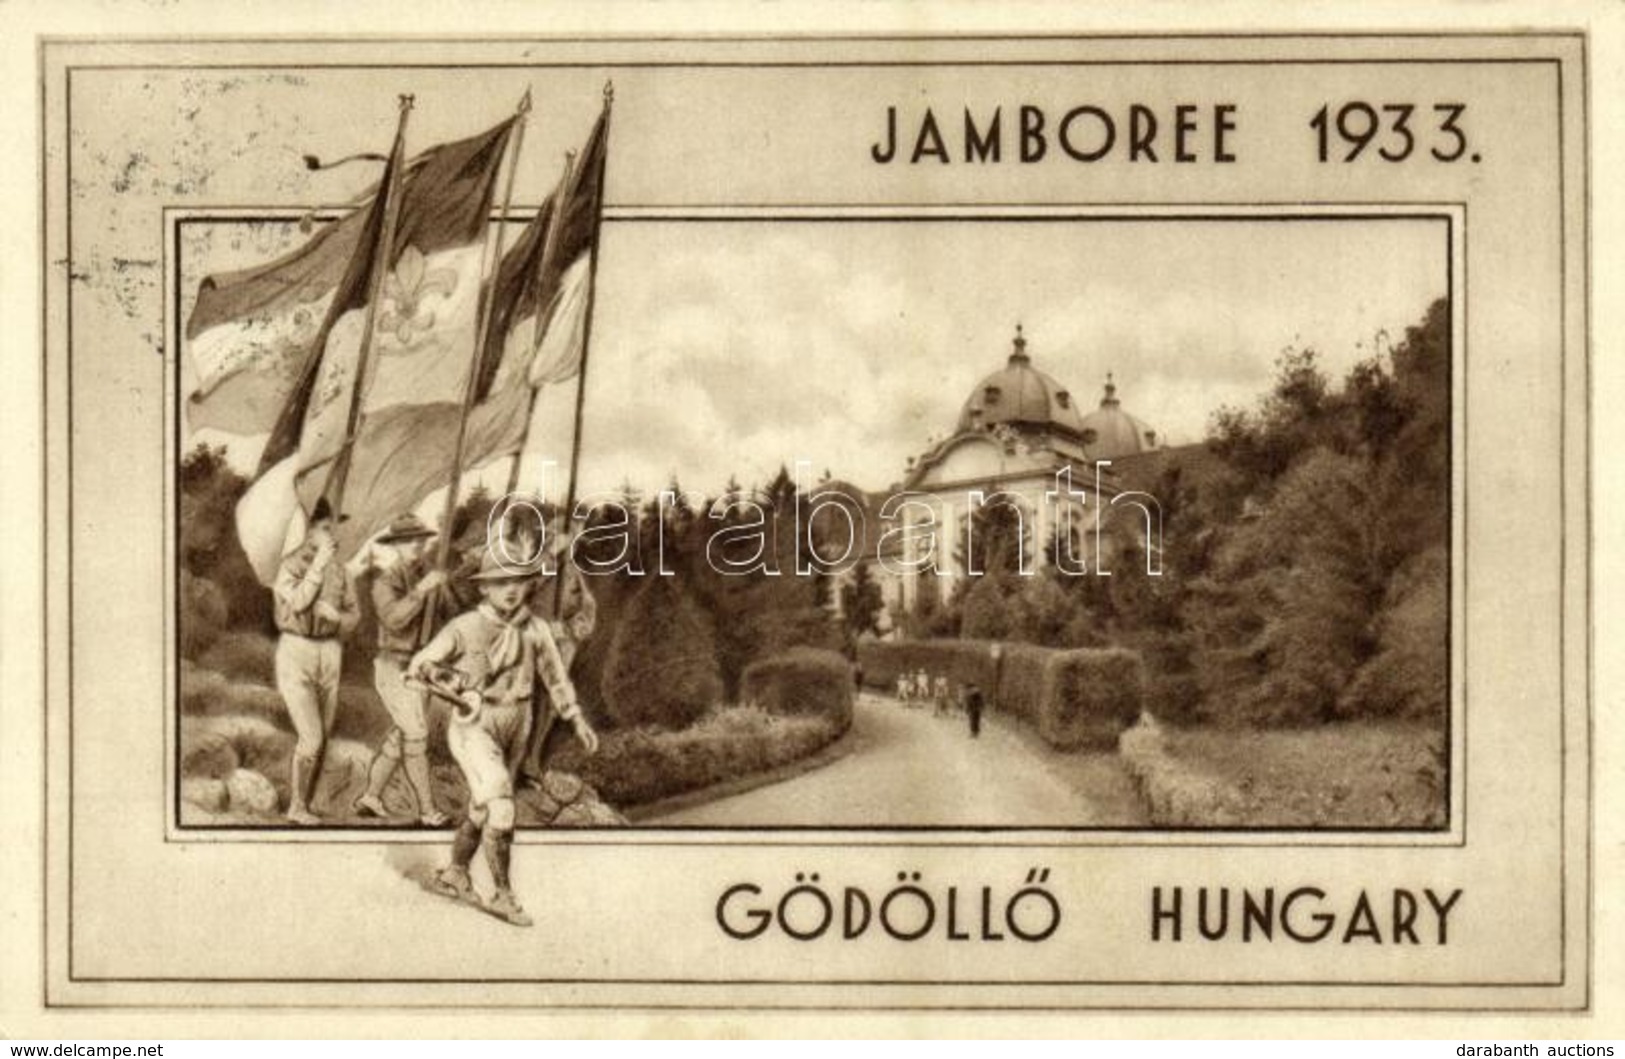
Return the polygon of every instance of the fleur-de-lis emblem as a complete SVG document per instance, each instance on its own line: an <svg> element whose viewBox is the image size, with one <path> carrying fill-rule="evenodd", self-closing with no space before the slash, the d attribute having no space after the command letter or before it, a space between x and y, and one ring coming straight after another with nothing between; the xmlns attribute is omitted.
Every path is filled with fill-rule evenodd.
<svg viewBox="0 0 1625 1059"><path fill-rule="evenodd" d="M377 323L380 328L393 333L401 345L410 345L415 335L432 329L435 323L435 313L422 305L432 293L448 299L454 291L459 277L454 270L442 268L428 269L424 255L414 246L408 246L402 253L394 271L386 279L385 301L387 306Z"/></svg>

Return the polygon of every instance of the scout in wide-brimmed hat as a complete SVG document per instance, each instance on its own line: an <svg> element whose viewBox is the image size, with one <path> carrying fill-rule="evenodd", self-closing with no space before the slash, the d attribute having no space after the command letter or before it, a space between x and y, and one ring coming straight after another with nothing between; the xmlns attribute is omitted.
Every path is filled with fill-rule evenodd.
<svg viewBox="0 0 1625 1059"><path fill-rule="evenodd" d="M468 697L474 708L451 717L446 734L448 749L461 770L468 790L467 812L453 839L450 864L425 883L435 892L464 901L476 902L510 923L523 926L531 922L512 892L509 876L512 838L516 820L512 767L527 745L537 682L545 688L547 702L558 717L573 724L577 736L589 753L597 749L598 738L579 708L576 693L548 624L535 616L526 605L532 569L505 560L500 551L487 547L470 579L484 597L478 605L449 622L409 663L409 672L420 681ZM468 871L477 851L484 848L494 892L488 900L478 897Z"/></svg>
<svg viewBox="0 0 1625 1059"><path fill-rule="evenodd" d="M416 515L408 511L392 519L387 529L374 540L376 545L394 552L396 560L382 568L373 579L371 593L378 624L378 646L374 661L375 687L392 722L369 767L367 788L353 805L357 815L383 817L390 814L382 796L397 770L404 773L416 803L419 820L424 826L443 826L449 819L435 806L427 753L428 725L422 694L406 685L406 665L420 642L425 607L447 580L443 572L427 568L423 560L423 544L437 534Z"/></svg>
<svg viewBox="0 0 1625 1059"><path fill-rule="evenodd" d="M392 519L385 531L377 537L376 544L394 544L408 540L429 538L436 535L436 531L423 522L415 513L408 512Z"/></svg>

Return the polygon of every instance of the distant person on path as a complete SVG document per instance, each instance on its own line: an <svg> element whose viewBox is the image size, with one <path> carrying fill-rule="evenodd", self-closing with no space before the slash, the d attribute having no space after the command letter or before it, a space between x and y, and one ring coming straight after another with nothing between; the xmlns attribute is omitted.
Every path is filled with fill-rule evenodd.
<svg viewBox="0 0 1625 1059"><path fill-rule="evenodd" d="M931 699L931 681L927 672L923 667L917 671L915 679L915 697L922 708Z"/></svg>
<svg viewBox="0 0 1625 1059"><path fill-rule="evenodd" d="M949 681L945 675L939 675L935 680L933 689L934 707L934 715L940 717L949 715L951 704Z"/></svg>
<svg viewBox="0 0 1625 1059"><path fill-rule="evenodd" d="M981 718L985 703L982 693L978 685L973 682L967 685L964 698L964 703L968 718L970 736L978 739L981 725Z"/></svg>
<svg viewBox="0 0 1625 1059"><path fill-rule="evenodd" d="M911 696L912 681L907 674L900 674L896 681L896 696L900 704L906 707Z"/></svg>

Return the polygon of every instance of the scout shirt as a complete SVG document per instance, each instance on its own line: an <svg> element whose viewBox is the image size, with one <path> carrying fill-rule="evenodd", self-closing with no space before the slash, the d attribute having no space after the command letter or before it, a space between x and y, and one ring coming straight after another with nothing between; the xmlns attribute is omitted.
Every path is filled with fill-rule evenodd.
<svg viewBox="0 0 1625 1059"><path fill-rule="evenodd" d="M353 584L346 568L334 554L320 570L314 568L317 547L314 541L308 540L282 560L274 586L274 621L281 632L313 639L333 639L354 629L359 620L360 614ZM315 604L319 599L328 602L341 615L338 622L317 616Z"/></svg>
<svg viewBox="0 0 1625 1059"><path fill-rule="evenodd" d="M463 688L478 690L486 703L494 705L530 704L537 676L541 678L556 713L564 720L573 721L579 714L576 694L548 625L523 608L506 621L486 602L448 622L412 660L411 669L420 674L439 667L454 668Z"/></svg>
<svg viewBox="0 0 1625 1059"><path fill-rule="evenodd" d="M377 618L379 651L405 655L410 655L418 646L424 607L429 594L419 591L416 586L426 572L425 564L421 561L398 562L378 572L373 579L371 597Z"/></svg>

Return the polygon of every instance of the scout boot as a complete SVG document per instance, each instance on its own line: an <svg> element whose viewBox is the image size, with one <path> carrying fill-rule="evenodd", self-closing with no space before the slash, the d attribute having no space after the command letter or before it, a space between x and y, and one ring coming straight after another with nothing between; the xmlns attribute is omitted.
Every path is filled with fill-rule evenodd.
<svg viewBox="0 0 1625 1059"><path fill-rule="evenodd" d="M314 770L315 762L313 757L295 754L290 762L289 797L289 805L285 817L291 822L305 826L318 825L322 819L309 809L308 796L312 785L311 774Z"/></svg>
<svg viewBox="0 0 1625 1059"><path fill-rule="evenodd" d="M486 909L492 914L515 926L526 927L533 925L533 919L523 910L511 890L499 888L485 904Z"/></svg>
<svg viewBox="0 0 1625 1059"><path fill-rule="evenodd" d="M454 864L439 869L424 882L424 886L433 892L453 899L472 904L480 904L479 899L473 888L469 873L466 868Z"/></svg>

